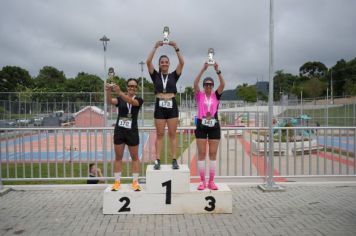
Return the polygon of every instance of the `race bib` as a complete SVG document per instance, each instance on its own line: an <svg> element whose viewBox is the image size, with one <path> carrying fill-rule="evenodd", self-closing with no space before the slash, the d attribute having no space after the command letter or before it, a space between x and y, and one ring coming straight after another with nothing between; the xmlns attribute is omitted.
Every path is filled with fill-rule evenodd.
<svg viewBox="0 0 356 236"><path fill-rule="evenodd" d="M118 126L121 127L128 129L131 129L132 123L132 119L128 118L122 118L124 119L120 119L118 123Z"/></svg>
<svg viewBox="0 0 356 236"><path fill-rule="evenodd" d="M173 103L172 99L163 99L161 100L160 98L159 103L159 107L166 108L171 108L173 107Z"/></svg>
<svg viewBox="0 0 356 236"><path fill-rule="evenodd" d="M202 121L202 125L209 127L214 127L216 123L216 119L209 119L203 118Z"/></svg>

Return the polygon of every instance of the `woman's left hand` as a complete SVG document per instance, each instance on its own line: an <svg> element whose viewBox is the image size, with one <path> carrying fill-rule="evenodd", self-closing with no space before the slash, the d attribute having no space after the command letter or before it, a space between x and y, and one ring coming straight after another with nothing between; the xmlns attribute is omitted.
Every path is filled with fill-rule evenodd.
<svg viewBox="0 0 356 236"><path fill-rule="evenodd" d="M177 43L173 41L170 41L168 44L173 47L176 48L177 48Z"/></svg>

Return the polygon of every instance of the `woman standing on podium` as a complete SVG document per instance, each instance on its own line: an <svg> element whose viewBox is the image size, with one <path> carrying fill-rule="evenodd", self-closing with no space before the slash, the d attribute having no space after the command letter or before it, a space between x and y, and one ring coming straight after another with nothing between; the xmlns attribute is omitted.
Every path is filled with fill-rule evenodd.
<svg viewBox="0 0 356 236"><path fill-rule="evenodd" d="M195 134L198 151L198 169L201 180L198 190L203 190L207 187L212 190L216 190L219 188L214 184L214 179L216 168L216 157L221 135L220 125L218 118L218 109L219 101L224 89L225 83L217 62L214 64L214 68L218 76L219 82L219 87L215 91L213 90L214 84L214 80L210 77L206 77L203 81L203 91L200 90L199 85L200 80L203 74L207 69L209 65L206 62L203 67L195 79L194 84L195 95L198 108L196 129ZM209 181L206 186L205 171L206 144L208 144L209 150Z"/></svg>
<svg viewBox="0 0 356 236"><path fill-rule="evenodd" d="M112 191L118 191L120 188L120 183L122 168L122 161L125 145L125 143L128 147L129 152L132 159L132 168L133 176L132 189L135 191L141 191L141 188L138 183L139 169L139 159L138 155L139 137L137 119L139 111L143 103L143 99L136 96L136 92L138 84L136 79L130 78L127 82L127 94L121 91L120 87L115 84L106 84L107 102L108 104L115 105L119 110L114 132L114 142L115 156L114 171L115 181L112 187ZM111 93L112 89L117 94L117 98L112 98Z"/></svg>
<svg viewBox="0 0 356 236"><path fill-rule="evenodd" d="M154 56L156 51L159 47L164 45L162 41L158 41L148 56L146 63L147 63L149 73L154 85L156 100L154 114L157 138L155 143L156 151L156 159L154 167L155 171L160 169L160 155L162 148L165 127L167 123L171 147L172 161L172 169L180 169L176 159L176 131L177 129L179 112L175 96L177 92L177 82L182 72L184 61L176 42L171 41L167 44L174 48L178 58L178 64L176 68L173 72L169 73L170 62L168 56L164 55L160 56L158 63L159 65L159 72L156 71L152 62Z"/></svg>

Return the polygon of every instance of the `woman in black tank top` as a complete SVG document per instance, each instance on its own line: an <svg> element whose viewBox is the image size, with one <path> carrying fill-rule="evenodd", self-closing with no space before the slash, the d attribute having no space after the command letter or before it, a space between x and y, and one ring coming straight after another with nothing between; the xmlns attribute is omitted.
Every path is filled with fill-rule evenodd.
<svg viewBox="0 0 356 236"><path fill-rule="evenodd" d="M146 61L149 73L153 82L155 89L156 101L154 114L157 138L155 143L156 151L156 161L153 169L160 169L160 155L162 148L165 127L167 123L171 147L172 165L172 169L178 169L179 167L176 160L176 133L178 122L178 109L175 97L177 90L176 84L182 72L184 61L176 42L170 41L168 45L173 47L175 49L179 62L175 70L171 73L169 73L169 69L170 63L169 59L166 55L162 55L159 59L159 72L156 71L152 62L154 56L157 49L164 44L162 41L158 41L150 53Z"/></svg>

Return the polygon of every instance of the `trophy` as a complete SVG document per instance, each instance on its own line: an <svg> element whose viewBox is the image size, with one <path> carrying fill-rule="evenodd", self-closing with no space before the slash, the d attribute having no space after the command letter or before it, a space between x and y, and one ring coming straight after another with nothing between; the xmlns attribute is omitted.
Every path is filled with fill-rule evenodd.
<svg viewBox="0 0 356 236"><path fill-rule="evenodd" d="M163 44L168 44L169 42L169 38L168 38L170 31L169 32L169 27L167 26L165 26L163 30Z"/></svg>
<svg viewBox="0 0 356 236"><path fill-rule="evenodd" d="M215 64L215 60L213 58L214 54L214 50L213 48L209 48L208 51L208 58L207 62L209 65L213 65Z"/></svg>
<svg viewBox="0 0 356 236"><path fill-rule="evenodd" d="M108 78L107 83L111 84L109 85L112 86L113 86L114 82L113 78L115 75L114 68L112 67L110 67L108 71L109 80Z"/></svg>

